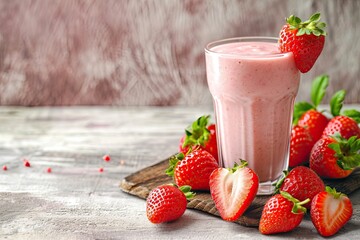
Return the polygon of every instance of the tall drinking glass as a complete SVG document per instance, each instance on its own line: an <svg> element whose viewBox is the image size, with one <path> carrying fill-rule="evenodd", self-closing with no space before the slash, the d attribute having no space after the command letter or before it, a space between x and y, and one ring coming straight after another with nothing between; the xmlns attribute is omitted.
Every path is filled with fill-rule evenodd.
<svg viewBox="0 0 360 240"><path fill-rule="evenodd" d="M205 48L207 78L209 89L213 97L218 144L219 162L224 167L233 167L234 163L242 159L248 161L248 166L258 174L260 184L258 194L263 195L272 194L274 190L273 184L281 177L283 170L288 168L289 149L292 115L295 98L299 88L300 73L296 67L292 53L280 53L277 38L261 37L242 37L222 40L210 43Z"/></svg>

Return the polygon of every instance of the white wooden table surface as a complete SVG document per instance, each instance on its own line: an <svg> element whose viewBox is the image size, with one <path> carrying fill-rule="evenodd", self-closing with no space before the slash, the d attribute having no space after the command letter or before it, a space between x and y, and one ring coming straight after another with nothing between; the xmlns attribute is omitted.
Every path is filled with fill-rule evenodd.
<svg viewBox="0 0 360 240"><path fill-rule="evenodd" d="M179 220L172 223L155 225L146 220L145 201L122 192L119 187L120 181L129 174L165 159L177 151L177 145L185 127L200 115L212 113L212 109L208 107L187 108L183 107L145 107L137 108L93 107L48 108L0 107L0 166L7 165L8 171L0 170L0 239L230 239L234 238L267 239L268 237L260 234L256 228L249 228L233 223L226 222L216 217L194 210L187 210ZM350 222L336 235L334 239L360 239L360 190L350 195L354 208L354 214ZM307 216L299 227L291 233L276 235L272 239L285 238L321 239ZM108 153L111 157L111 162L105 162L101 157ZM23 159L28 159L31 164L30 169L24 166ZM50 174L45 170L49 167L53 170ZM104 172L98 172L100 167L104 167Z"/></svg>

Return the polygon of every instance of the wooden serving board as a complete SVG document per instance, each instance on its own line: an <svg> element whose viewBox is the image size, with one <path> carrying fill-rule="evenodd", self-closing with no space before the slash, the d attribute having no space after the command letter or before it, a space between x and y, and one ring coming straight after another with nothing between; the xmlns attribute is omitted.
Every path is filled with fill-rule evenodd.
<svg viewBox="0 0 360 240"><path fill-rule="evenodd" d="M141 198L146 199L150 191L159 185L173 183L172 178L166 175L165 171L168 166L168 159L134 173L124 178L120 184L120 187L123 191ZM236 222L242 225L250 227L258 227L262 210L265 203L271 196L257 196L247 210ZM187 207L190 209L196 209L219 217L219 214L209 192L202 192L196 191L196 195L193 199L189 201ZM337 180L324 180L325 184L335 188L342 193L349 194L359 188L360 188L360 169L358 169L345 179Z"/></svg>

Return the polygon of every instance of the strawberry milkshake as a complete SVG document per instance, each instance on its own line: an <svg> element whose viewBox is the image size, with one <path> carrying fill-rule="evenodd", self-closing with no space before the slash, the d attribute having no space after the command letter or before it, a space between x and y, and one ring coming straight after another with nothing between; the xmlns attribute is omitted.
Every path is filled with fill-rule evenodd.
<svg viewBox="0 0 360 240"><path fill-rule="evenodd" d="M289 149L292 116L294 101L299 88L300 73L295 64L292 52L280 54L277 38L257 37L239 38L221 40L208 44L205 50L206 54L206 61L207 79L210 91L213 97L215 113L218 144L219 161L222 167L230 168L241 159L248 161L248 166L258 174L260 184L258 194L272 194L274 190L273 183L277 181L288 167Z"/></svg>

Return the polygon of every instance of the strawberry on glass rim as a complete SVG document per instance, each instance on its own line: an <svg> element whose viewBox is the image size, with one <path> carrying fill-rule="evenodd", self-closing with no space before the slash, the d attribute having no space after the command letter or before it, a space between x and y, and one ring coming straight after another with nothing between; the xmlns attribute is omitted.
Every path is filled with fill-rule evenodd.
<svg viewBox="0 0 360 240"><path fill-rule="evenodd" d="M326 33L324 29L327 25L323 22L319 22L320 18L320 13L315 13L306 21L302 22L300 18L293 15L286 19L287 24L283 26L280 32L280 40L279 38L280 50L282 52L292 52L294 56L295 63L300 72L305 73L309 71L313 66L322 51L324 46Z"/></svg>

